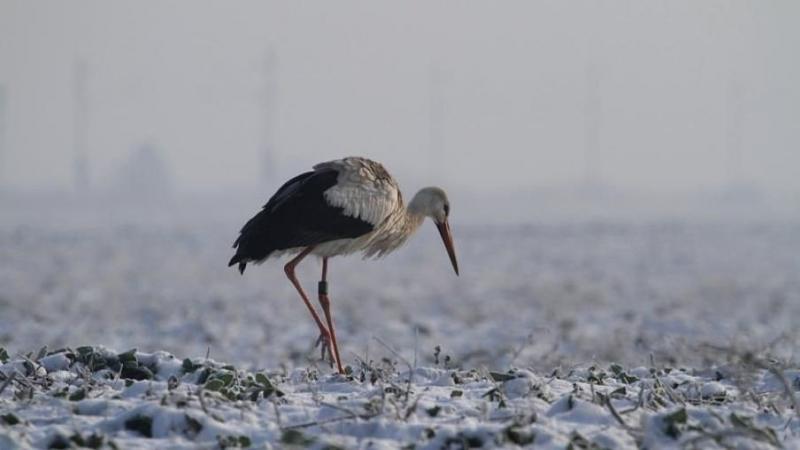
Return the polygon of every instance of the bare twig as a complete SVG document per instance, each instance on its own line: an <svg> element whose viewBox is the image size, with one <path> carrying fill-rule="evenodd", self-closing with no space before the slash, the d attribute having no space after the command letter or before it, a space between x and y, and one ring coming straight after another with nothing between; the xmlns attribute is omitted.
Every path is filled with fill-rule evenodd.
<svg viewBox="0 0 800 450"><path fill-rule="evenodd" d="M779 448L782 448L779 442L775 442L766 436L758 432L751 429L727 429L716 432L703 432L699 435L691 438L683 442L683 446L687 447L709 439L713 440L721 444L722 440L730 438L741 437L749 438L758 441L767 442Z"/></svg>
<svg viewBox="0 0 800 450"><path fill-rule="evenodd" d="M15 378L17 374L16 370L15 370L8 376L7 377L5 381L1 386L0 384L0 395L7 387Z"/></svg>
<svg viewBox="0 0 800 450"><path fill-rule="evenodd" d="M338 405L326 402L319 402L320 405L341 411L353 417L360 417L362 416L358 414L352 410Z"/></svg>
<svg viewBox="0 0 800 450"><path fill-rule="evenodd" d="M673 390L671 387L662 382L656 373L653 373L653 377L655 380L657 385L661 387L664 391L669 399L674 403L679 403L684 406L686 404L682 396L679 397Z"/></svg>
<svg viewBox="0 0 800 450"><path fill-rule="evenodd" d="M280 411L280 409L276 400L272 399L271 402L273 405L274 410L276 418L276 422L279 428L283 431L284 427L282 423L282 417Z"/></svg>
<svg viewBox="0 0 800 450"><path fill-rule="evenodd" d="M526 348L533 343L533 333L529 333L524 341L518 345L518 347L511 352L509 364L513 365L519 356L524 350Z"/></svg>
<svg viewBox="0 0 800 450"><path fill-rule="evenodd" d="M416 370L416 366L417 368L418 342L419 330L418 326L414 326L414 352L413 365Z"/></svg>
<svg viewBox="0 0 800 450"><path fill-rule="evenodd" d="M27 380L26 375L21 374L15 367L11 375L6 377L13 377L15 382L21 385L26 388L31 389L35 388L31 381ZM11 383L7 378L6 383ZM0 389L0 394L2 391Z"/></svg>
<svg viewBox="0 0 800 450"><path fill-rule="evenodd" d="M346 420L351 420L355 418L349 415L345 415L324 420L320 421L316 421L308 422L292 425L285 426L283 429L286 430L306 428L317 426L321 426L327 424L341 421Z"/></svg>
<svg viewBox="0 0 800 450"><path fill-rule="evenodd" d="M791 384L781 369L776 364L770 363L765 359L757 357L754 352L744 352L735 348L719 346L711 344L706 344L705 346L714 350L724 352L739 359L741 363L752 366L759 369L765 370L773 374L782 384L785 394L789 399L796 414L800 419L800 401L795 394Z"/></svg>
<svg viewBox="0 0 800 450"><path fill-rule="evenodd" d="M608 408L612 415L620 424L626 431L630 432L637 431L636 429L632 427L627 424L613 405L612 401L610 396L604 396L604 402L606 407Z"/></svg>
<svg viewBox="0 0 800 450"><path fill-rule="evenodd" d="M410 417L416 410L419 401L423 394L419 394L415 399L413 403L407 408L403 418L404 421L408 421Z"/></svg>
<svg viewBox="0 0 800 450"><path fill-rule="evenodd" d="M404 393L404 403L403 407L406 407L409 400L410 393L414 375L415 367L413 367L409 361L405 358L397 351L390 346L381 339L375 335L374 339L389 351L396 357L404 363L408 368L409 373L407 381L406 389Z"/></svg>
<svg viewBox="0 0 800 450"><path fill-rule="evenodd" d="M410 362L397 351L380 338L376 336L372 337L380 344L405 364L409 368L410 372L413 368Z"/></svg>
<svg viewBox="0 0 800 450"><path fill-rule="evenodd" d="M319 404L344 412L346 415L336 417L324 420L307 422L283 427L284 430L313 427L314 426L322 426L331 423L346 420L356 420L354 419L369 420L381 414L374 413L372 414L358 414L351 410L340 406L324 402Z"/></svg>
<svg viewBox="0 0 800 450"><path fill-rule="evenodd" d="M800 418L800 412L799 403L791 384L786 377L782 370L778 369L775 365L769 364L756 359L755 364L759 367L764 368L774 375L783 385L785 393L792 403L792 405L796 415Z"/></svg>
<svg viewBox="0 0 800 450"><path fill-rule="evenodd" d="M197 394L199 399L200 404L202 409L206 415L210 415L207 408L204 397L204 390L202 386L198 389L198 390Z"/></svg>

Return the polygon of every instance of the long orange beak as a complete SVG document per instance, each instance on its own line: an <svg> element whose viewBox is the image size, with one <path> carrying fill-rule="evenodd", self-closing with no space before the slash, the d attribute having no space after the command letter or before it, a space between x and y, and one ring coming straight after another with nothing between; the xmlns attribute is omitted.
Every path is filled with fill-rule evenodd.
<svg viewBox="0 0 800 450"><path fill-rule="evenodd" d="M448 221L445 218L445 221L441 223L436 222L436 225L442 238L444 244L452 264L455 272L458 277L459 271L454 247L453 240Z"/></svg>

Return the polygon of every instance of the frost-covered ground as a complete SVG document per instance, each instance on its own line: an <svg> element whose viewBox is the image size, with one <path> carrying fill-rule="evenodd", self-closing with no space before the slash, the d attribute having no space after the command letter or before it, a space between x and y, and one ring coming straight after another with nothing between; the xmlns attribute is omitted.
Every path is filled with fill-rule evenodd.
<svg viewBox="0 0 800 450"><path fill-rule="evenodd" d="M790 360L798 342L796 322L800 314L800 222L728 223L675 222L581 222L489 227L453 225L462 274L456 278L434 227L427 223L407 246L383 260L366 262L355 256L331 260L331 297L343 354L348 363L378 352L372 337L378 337L409 354L415 352L428 364L437 345L459 365L505 369L510 364L543 369L593 361L638 365L648 363L651 352L659 362L695 364L719 359L701 344L743 345L752 350L768 346ZM0 345L24 351L99 343L115 348L138 348L144 351L163 350L186 356L203 356L210 347L211 358L257 367L304 366L317 333L310 316L284 274L280 260L249 267L244 276L226 266L237 230L253 211L248 209L215 222L212 213L206 222L179 220L139 224L67 223L52 215L0 227ZM314 294L321 264L311 258L298 269L307 290Z"/></svg>
<svg viewBox="0 0 800 450"><path fill-rule="evenodd" d="M297 368L290 371L244 371L206 359L179 359L168 353L113 352L105 348L82 347L15 359L0 366L6 392L0 393L0 447L7 449L33 447L48 448L86 447L99 448L198 448L277 447L421 449L535 446L542 448L764 448L800 446L800 426L789 392L798 388L800 370L768 371L754 367L748 372L724 369L701 371L660 367L626 369L619 365L582 367L543 375L520 369L504 373L436 367L414 368L408 361L405 370L394 361L360 362L347 376L324 374L314 368Z"/></svg>
<svg viewBox="0 0 800 450"><path fill-rule="evenodd" d="M333 375L311 348L317 331L277 261L249 267L244 277L226 265L238 227L255 210L219 211L209 207L203 215L155 214L151 217L98 210L77 217L37 211L0 217L0 344L9 354L0 382L17 372L0 395L0 448L12 442L37 447L94 436L122 448L151 447L155 438L164 446L286 445L286 441L316 445L397 447L419 441L418 448L535 442L544 446L655 447L671 444L761 446L800 444L792 397L800 388L797 321L800 316L800 223L788 220L714 221L553 221L524 226L453 225L462 275L455 277L434 228L428 223L408 246L380 262L363 261L356 257L333 260L330 273L333 308L344 362L354 370L350 379ZM131 373L114 364L112 354L136 347L135 365L154 374L155 380L129 381ZM298 272L312 294L320 266L311 259ZM202 377L222 370L225 363L236 371L222 374L229 399ZM103 368L87 360L81 352L103 356ZM75 350L37 359L43 345L45 354L64 347ZM268 377L270 388L259 389L258 372ZM116 349L81 349L84 344Z"/></svg>

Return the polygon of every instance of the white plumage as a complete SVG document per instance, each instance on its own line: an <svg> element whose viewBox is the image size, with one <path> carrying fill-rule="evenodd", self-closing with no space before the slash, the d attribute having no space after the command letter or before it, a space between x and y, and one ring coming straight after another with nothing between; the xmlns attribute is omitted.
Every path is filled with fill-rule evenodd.
<svg viewBox="0 0 800 450"><path fill-rule="evenodd" d="M315 165L314 170L321 170L332 169L338 172L337 183L323 194L331 206L342 207L346 215L360 219L375 225L380 225L390 215L399 211L403 204L398 185L381 164L360 157L351 157Z"/></svg>
<svg viewBox="0 0 800 450"><path fill-rule="evenodd" d="M403 241L397 242L397 238L387 239L391 236L396 236L406 221L406 209L397 183L380 163L359 157L349 157L315 165L314 170L337 170L338 176L336 184L324 192L324 197L330 206L342 208L342 213L347 216L359 219L370 224L374 227L373 231L358 238L338 240L320 244L312 253L321 256L333 256L352 253L363 250L366 257L386 254L400 245ZM387 246L390 241L398 243L390 249Z"/></svg>

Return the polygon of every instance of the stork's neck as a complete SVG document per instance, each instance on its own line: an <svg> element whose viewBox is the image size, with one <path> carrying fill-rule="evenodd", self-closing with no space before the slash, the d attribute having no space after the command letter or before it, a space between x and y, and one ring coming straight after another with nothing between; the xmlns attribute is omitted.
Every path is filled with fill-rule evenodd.
<svg viewBox="0 0 800 450"><path fill-rule="evenodd" d="M403 228L406 235L409 235L416 231L421 225L426 217L424 213L413 207L413 202L409 204L405 211Z"/></svg>
<svg viewBox="0 0 800 450"><path fill-rule="evenodd" d="M395 204L395 208L391 214L376 233L373 240L365 251L366 256L382 256L391 252L402 245L421 226L427 214L423 203L416 197L405 207L401 197L399 202Z"/></svg>
<svg viewBox="0 0 800 450"><path fill-rule="evenodd" d="M406 208L405 215L406 226L410 229L411 232L415 231L429 214L428 212L429 208L427 199L423 196L416 194Z"/></svg>

